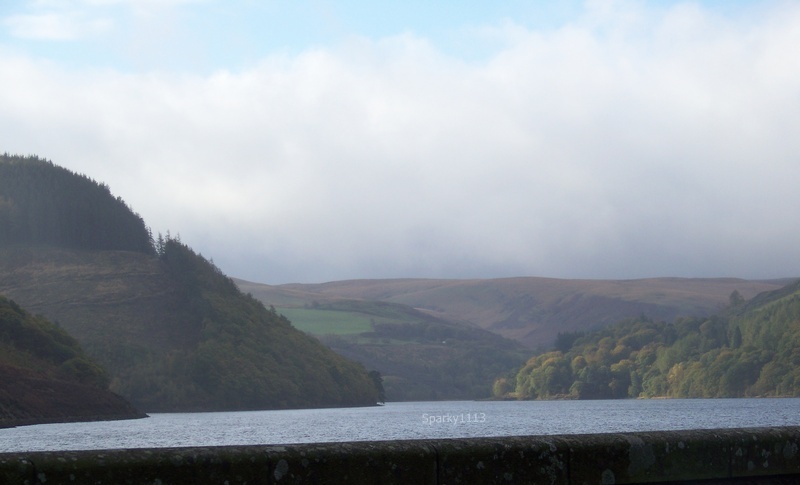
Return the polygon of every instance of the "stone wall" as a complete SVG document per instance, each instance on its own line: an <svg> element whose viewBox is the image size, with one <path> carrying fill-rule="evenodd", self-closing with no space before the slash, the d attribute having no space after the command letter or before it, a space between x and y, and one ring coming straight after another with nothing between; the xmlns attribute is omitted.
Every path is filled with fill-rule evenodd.
<svg viewBox="0 0 800 485"><path fill-rule="evenodd" d="M260 446L44 452L0 454L0 483L57 484L61 483L244 484L416 484L630 484L634 483L779 484L800 483L800 427L673 431L611 434L514 437L378 442L359 442Z"/></svg>

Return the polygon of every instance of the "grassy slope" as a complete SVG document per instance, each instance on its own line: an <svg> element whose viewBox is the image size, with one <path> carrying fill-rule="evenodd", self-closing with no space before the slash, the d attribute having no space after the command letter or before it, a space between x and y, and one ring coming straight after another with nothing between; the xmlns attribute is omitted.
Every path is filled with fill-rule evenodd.
<svg viewBox="0 0 800 485"><path fill-rule="evenodd" d="M304 332L314 335L353 335L372 331L372 325L369 316L356 312L340 311L334 310L306 308L295 308L277 307L278 311L289 319L295 327Z"/></svg>

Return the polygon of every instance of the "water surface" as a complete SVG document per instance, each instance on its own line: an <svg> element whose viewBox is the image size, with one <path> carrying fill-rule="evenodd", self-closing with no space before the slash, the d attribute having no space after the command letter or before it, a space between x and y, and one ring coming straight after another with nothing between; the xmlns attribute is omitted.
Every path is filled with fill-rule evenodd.
<svg viewBox="0 0 800 485"><path fill-rule="evenodd" d="M800 426L800 398L780 399L640 400L586 401L462 401L389 403L385 406L362 408L202 413L173 413L153 414L147 419L117 421L36 425L0 430L0 452L22 451L202 446L274 444L351 441L567 434L773 426Z"/></svg>

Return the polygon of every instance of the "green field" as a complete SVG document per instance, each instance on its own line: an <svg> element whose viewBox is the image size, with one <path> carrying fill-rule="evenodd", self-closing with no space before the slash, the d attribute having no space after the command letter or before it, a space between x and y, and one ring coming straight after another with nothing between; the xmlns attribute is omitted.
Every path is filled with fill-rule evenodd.
<svg viewBox="0 0 800 485"><path fill-rule="evenodd" d="M287 317L291 322L293 326L302 331L315 335L324 335L328 334L343 335L357 334L373 330L370 318L365 315L333 310L297 308L279 308L275 309Z"/></svg>

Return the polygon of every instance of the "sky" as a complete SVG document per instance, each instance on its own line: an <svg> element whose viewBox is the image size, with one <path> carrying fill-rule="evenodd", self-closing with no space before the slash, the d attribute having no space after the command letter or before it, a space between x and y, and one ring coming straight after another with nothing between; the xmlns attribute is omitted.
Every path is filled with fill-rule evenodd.
<svg viewBox="0 0 800 485"><path fill-rule="evenodd" d="M737 277L755 279L800 276L800 7L798 1L584 1L543 2L252 0L13 0L0 2L0 152L39 156L108 185L158 234L169 231L231 276L271 284L368 278L495 278L517 276L607 279L662 277Z"/></svg>

